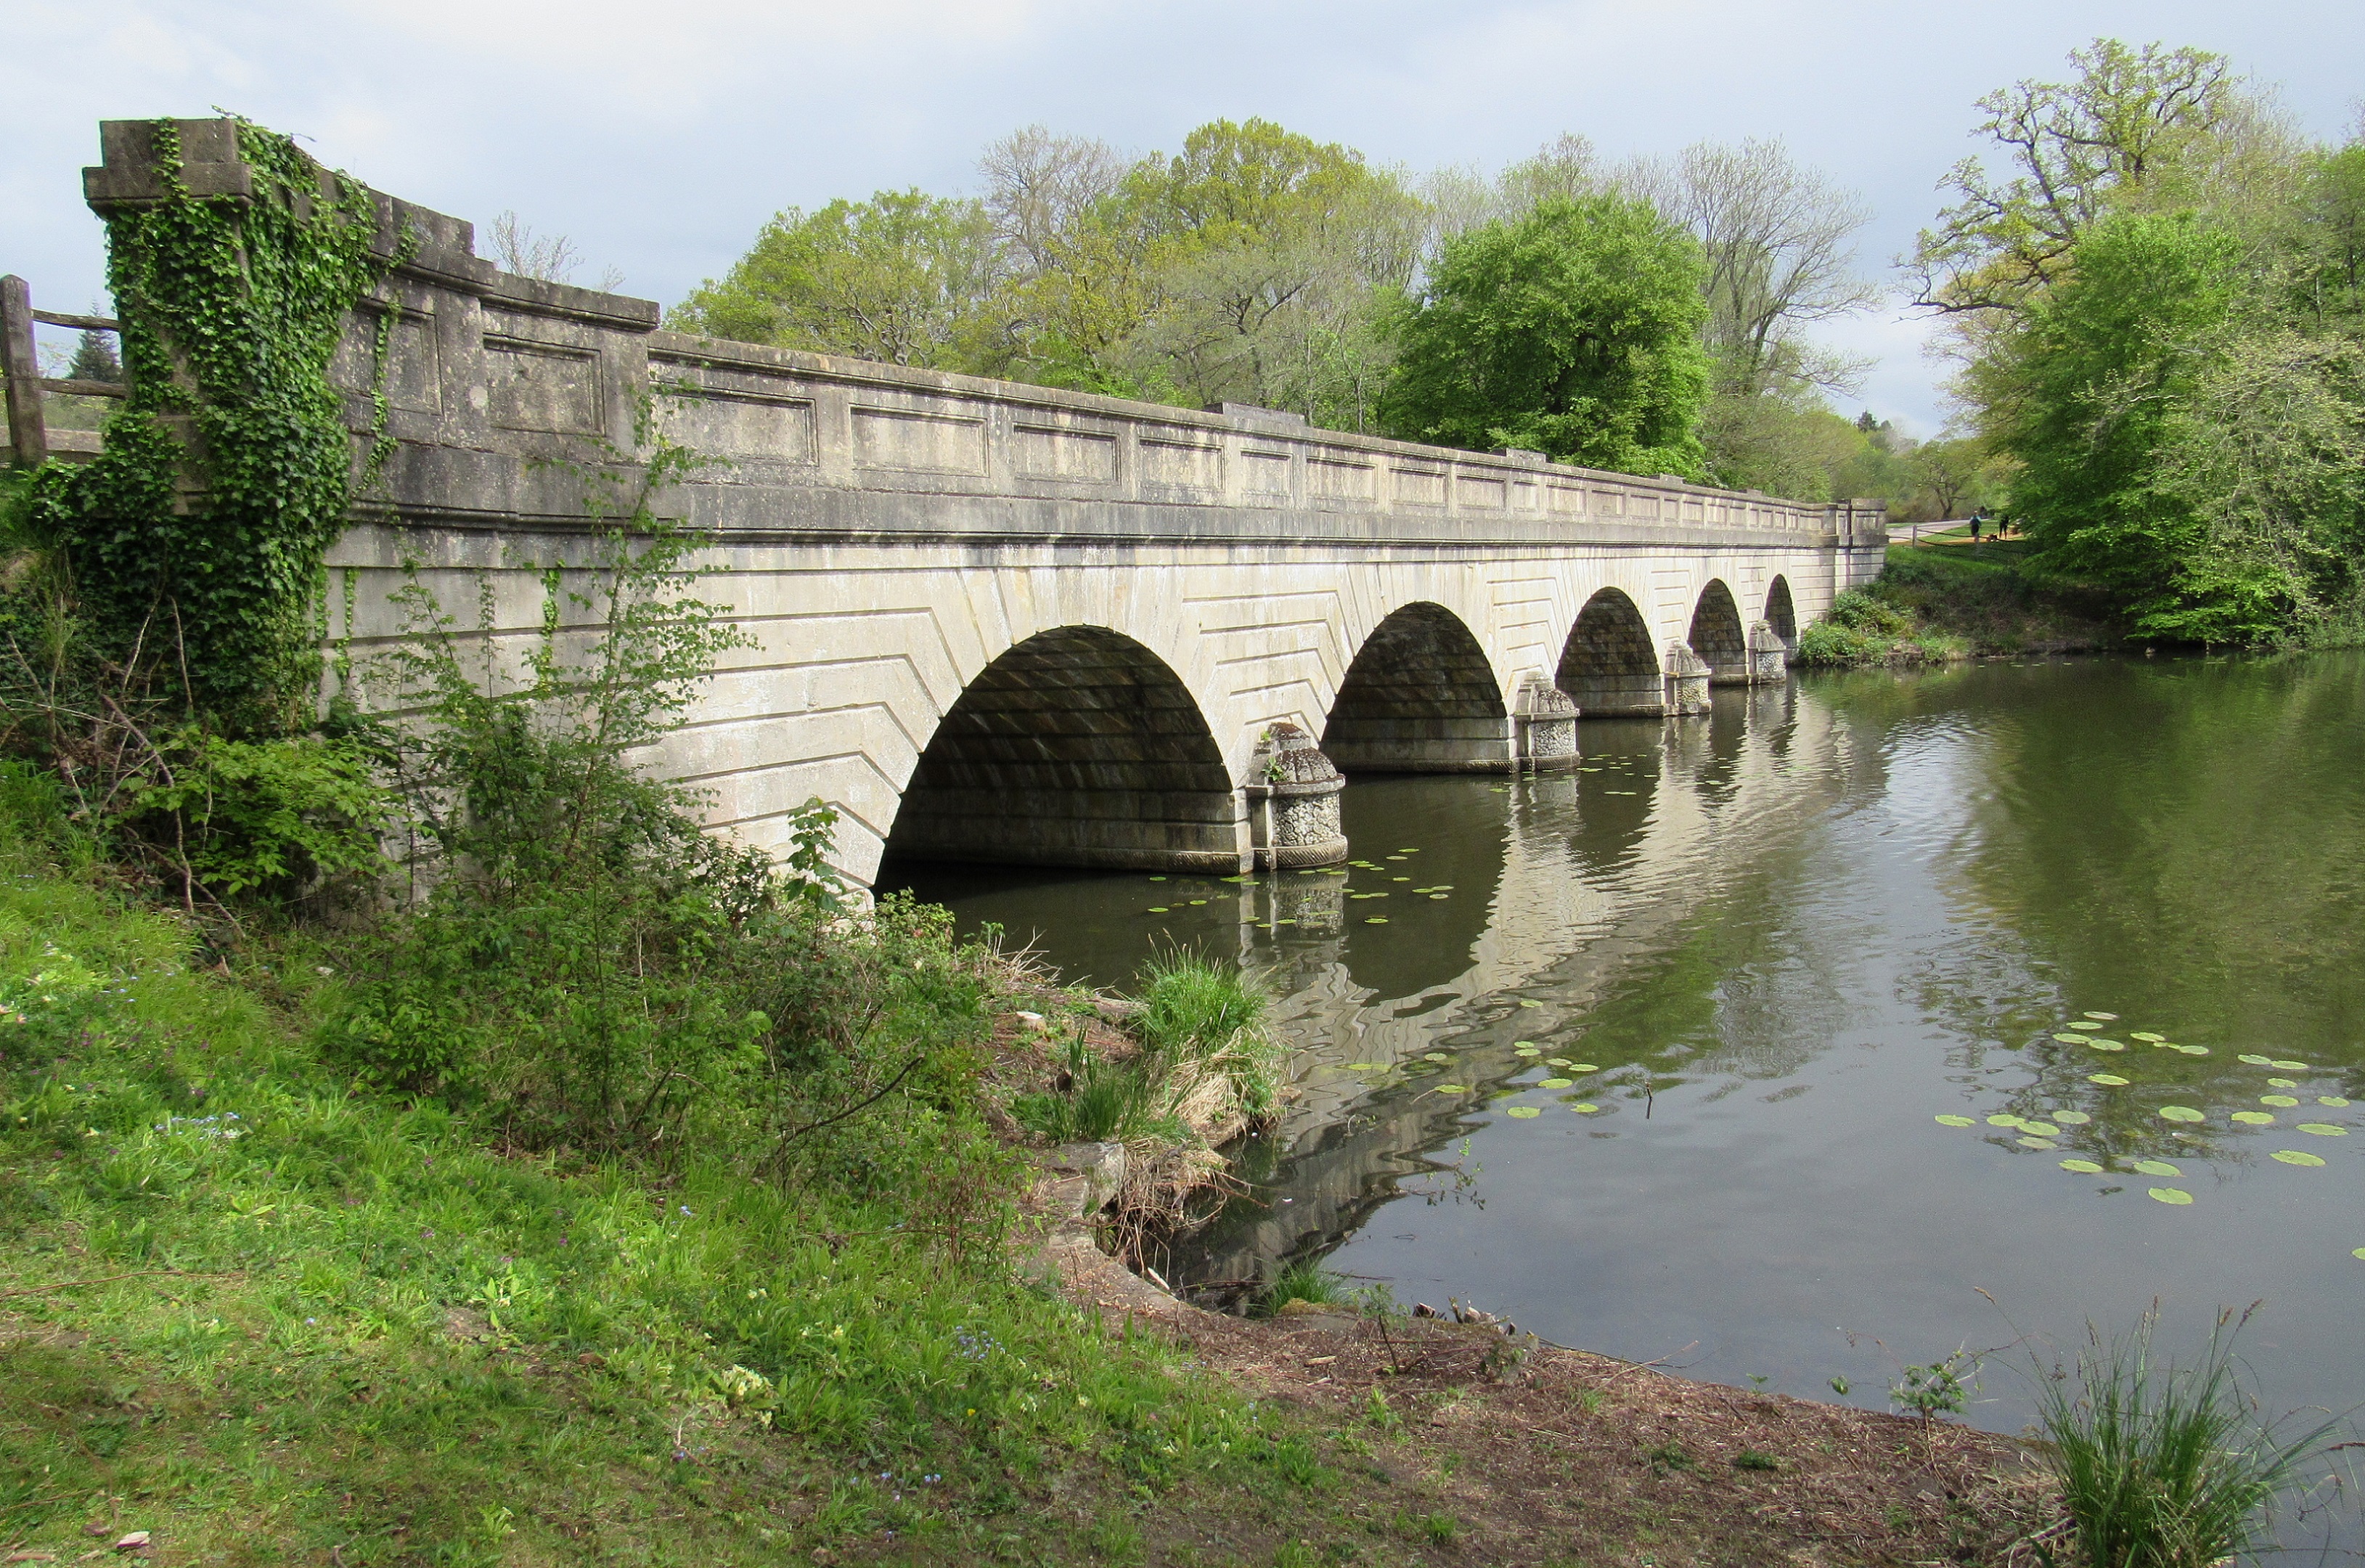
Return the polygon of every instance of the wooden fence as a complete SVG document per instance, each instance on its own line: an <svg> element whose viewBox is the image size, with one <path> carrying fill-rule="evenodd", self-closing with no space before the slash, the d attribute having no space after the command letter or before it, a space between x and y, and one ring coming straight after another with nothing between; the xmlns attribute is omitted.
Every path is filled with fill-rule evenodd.
<svg viewBox="0 0 2365 1568"><path fill-rule="evenodd" d="M97 431L49 430L43 403L44 394L120 398L128 394L123 383L41 376L34 329L37 323L78 330L119 332L119 323L112 319L35 309L27 280L11 274L0 277L0 381L4 381L9 441L14 463L30 467L54 456L81 462L97 454Z"/></svg>

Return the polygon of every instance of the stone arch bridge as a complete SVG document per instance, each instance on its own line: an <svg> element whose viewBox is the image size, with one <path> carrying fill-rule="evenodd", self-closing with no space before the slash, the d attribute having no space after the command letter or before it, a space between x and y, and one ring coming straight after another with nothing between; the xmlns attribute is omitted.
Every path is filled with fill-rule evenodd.
<svg viewBox="0 0 2365 1568"><path fill-rule="evenodd" d="M756 644L729 656L690 720L648 762L710 792L712 822L761 846L780 842L790 812L815 796L838 808L840 868L867 885L885 852L1094 866L1241 869L1338 857L1337 773L1549 767L1575 755L1579 718L1674 719L1705 709L1708 684L1780 680L1798 628L1880 566L1886 521L1877 502L1817 506L1562 465L1517 451L1485 455L1327 431L1262 409L1188 410L692 337L661 330L655 303L509 275L475 255L471 225L382 196L382 246L407 227L410 252L353 322L336 369L356 431L371 427L381 390L396 454L331 557L328 634L356 670L401 627L389 600L407 560L448 607L481 606L494 656L523 651L543 619L545 564L582 558L583 485L552 462L600 463L636 447L643 408L668 435L718 459L665 501L713 538L707 597L726 604ZM106 125L104 166L85 173L94 207L150 198L159 175L144 122ZM180 138L189 189L243 191L228 122L184 121Z"/></svg>

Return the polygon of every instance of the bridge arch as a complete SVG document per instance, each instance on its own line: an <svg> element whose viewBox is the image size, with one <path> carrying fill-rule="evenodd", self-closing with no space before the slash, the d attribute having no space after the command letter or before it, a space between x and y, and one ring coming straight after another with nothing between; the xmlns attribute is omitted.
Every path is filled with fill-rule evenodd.
<svg viewBox="0 0 2365 1568"><path fill-rule="evenodd" d="M1789 649L1795 653L1798 642L1797 622L1790 588L1786 577L1777 574L1773 578L1767 590L1763 619Z"/></svg>
<svg viewBox="0 0 2365 1568"><path fill-rule="evenodd" d="M1232 872L1238 869L1237 804L1223 756L1195 700L1176 673L1148 646L1096 625L1068 625L1039 633L1006 650L976 677L938 722L901 796L885 853L913 858Z"/></svg>
<svg viewBox="0 0 2365 1568"><path fill-rule="evenodd" d="M1554 683L1577 704L1581 717L1659 716L1665 711L1665 691L1650 625L1631 597L1617 588L1603 588L1586 601L1565 642Z"/></svg>
<svg viewBox="0 0 2365 1568"><path fill-rule="evenodd" d="M1363 641L1339 686L1322 734L1321 748L1343 773L1426 773L1504 770L1508 765L1508 711L1484 647L1461 617L1439 603L1423 600L1403 605L1384 618Z"/></svg>
<svg viewBox="0 0 2365 1568"><path fill-rule="evenodd" d="M1687 644L1709 667L1710 685L1749 684L1752 676L1746 631L1732 593L1721 578L1711 577L1698 598L1687 638Z"/></svg>

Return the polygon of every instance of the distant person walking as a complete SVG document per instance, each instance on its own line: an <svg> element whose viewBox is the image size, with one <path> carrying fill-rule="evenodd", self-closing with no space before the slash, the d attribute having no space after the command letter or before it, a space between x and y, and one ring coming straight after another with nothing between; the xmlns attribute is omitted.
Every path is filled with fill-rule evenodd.
<svg viewBox="0 0 2365 1568"><path fill-rule="evenodd" d="M1984 520L1980 511L1975 510L1969 521L1970 539L1974 544L1979 542L1981 526Z"/></svg>

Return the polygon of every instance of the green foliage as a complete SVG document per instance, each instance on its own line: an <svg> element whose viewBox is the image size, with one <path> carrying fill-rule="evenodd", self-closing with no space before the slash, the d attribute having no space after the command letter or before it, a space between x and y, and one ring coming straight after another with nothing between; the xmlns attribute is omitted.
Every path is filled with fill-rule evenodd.
<svg viewBox="0 0 2365 1568"><path fill-rule="evenodd" d="M1263 1026L1268 1000L1236 967L1216 963L1194 950L1176 948L1151 959L1139 977L1141 1008L1137 1025L1151 1054L1170 1063L1221 1071L1227 1077L1245 1114L1252 1120L1262 1120L1278 1111L1283 1087L1282 1048Z"/></svg>
<svg viewBox="0 0 2365 1568"><path fill-rule="evenodd" d="M2241 1322L2221 1313L2201 1361L2188 1367L2157 1358L2153 1346L2157 1313L2146 1313L2132 1331L2106 1339L2091 1327L2072 1369L2038 1367L2038 1389L2046 1457L2057 1481L2081 1568L2203 1568L2241 1555L2262 1539L2268 1506L2295 1484L2336 1423L2327 1422L2297 1435L2281 1434L2257 1424L2235 1368L2233 1347ZM2048 1568L2058 1560L2049 1551L2039 1551Z"/></svg>
<svg viewBox="0 0 2365 1568"><path fill-rule="evenodd" d="M1939 662L1968 652L1958 639L1925 632L1911 614L1875 592L1857 588L1836 596L1828 613L1801 633L1795 660L1808 666L1860 666L1886 663Z"/></svg>
<svg viewBox="0 0 2365 1568"><path fill-rule="evenodd" d="M1266 1316L1275 1316L1293 1300L1317 1305L1342 1305L1352 1301L1357 1294L1348 1278L1322 1267L1317 1259L1304 1258L1291 1260L1274 1271L1266 1283L1259 1305Z"/></svg>
<svg viewBox="0 0 2365 1568"><path fill-rule="evenodd" d="M1709 384L1709 363L1697 337L1705 313L1698 245L1642 202L1604 196L1571 202L1548 202L1517 223L1496 223L1448 241L1424 292L1407 306L1399 326L1400 359L1381 409L1391 434L1477 449L1509 445L1542 451L1554 458L1613 471L1699 476L1705 463L1697 428Z"/></svg>
<svg viewBox="0 0 2365 1568"><path fill-rule="evenodd" d="M113 1495L141 1498L137 1523L196 1558L255 1552L369 1564L495 1561L516 1551L572 1562L588 1530L725 1562L765 1562L895 1533L949 1561L1057 1556L1064 1520L1036 1499L1212 1494L1227 1512L1293 1519L1329 1474L1286 1417L1237 1397L1149 1338L1117 1339L981 1254L955 1266L936 1192L981 1179L952 1139L916 1140L895 1177L813 1166L790 1185L756 1178L727 1142L656 1180L643 1161L541 1161L499 1145L500 1125L354 1089L310 1056L287 1021L341 1004L341 950L287 950L273 1002L190 961L191 924L52 875L0 816L0 999L40 1006L39 1051L17 1051L29 1025L0 1021L0 1278L21 1333L0 1350L0 1493L14 1543L61 1555Z"/></svg>
<svg viewBox="0 0 2365 1568"><path fill-rule="evenodd" d="M2123 640L2107 595L2087 586L2046 576L2031 568L2024 541L1990 543L1978 547L1892 545L1885 570L1870 590L1880 601L1911 617L1917 625L1947 636L1966 639L1982 653L2082 650L2117 646Z"/></svg>
<svg viewBox="0 0 2365 1568"><path fill-rule="evenodd" d="M353 737L304 736L255 741L230 741L193 728L166 738L162 748L166 766L153 778L133 779L126 792L125 814L156 844L174 843L186 873L224 899L264 891L291 897L329 880L377 875L387 868L379 839L394 820L394 801L375 779L377 758Z"/></svg>
<svg viewBox="0 0 2365 1568"><path fill-rule="evenodd" d="M868 202L835 201L810 215L792 208L777 215L723 279L701 284L671 315L676 329L734 339L941 369L989 373L1007 353L999 338L995 305L1003 273L988 214L979 201L936 197L913 190L879 192Z"/></svg>
<svg viewBox="0 0 2365 1568"><path fill-rule="evenodd" d="M1980 101L2014 172L1997 182L1972 160L1952 177L1962 200L1921 243L1922 302L1950 314L1968 372L1963 383L1991 454L1987 468L1922 459L1918 483L1983 500L2003 481L2008 510L2039 548L2038 570L2100 587L2137 634L2210 644L2321 644L2365 638L2365 325L2358 286L2365 221L2365 162L2358 147L2308 148L2217 54L2100 40L2072 55L2073 81L2022 84Z"/></svg>
<svg viewBox="0 0 2365 1568"><path fill-rule="evenodd" d="M317 641L309 610L320 583L322 555L345 523L354 455L328 367L353 311L391 263L380 250L377 204L359 181L322 170L286 137L239 121L238 148L254 180L253 199L194 196L180 183L177 129L165 120L153 128L163 198L107 212L109 286L118 306L129 393L108 420L103 455L80 468L53 465L38 476L36 527L68 561L94 637L118 659L141 644L174 648L174 678L185 666L188 702L238 729L274 731L297 724L318 689Z"/></svg>
<svg viewBox="0 0 2365 1568"><path fill-rule="evenodd" d="M2096 224L2076 247L2077 274L2030 307L2006 348L1980 369L2001 442L2021 464L2011 501L2047 569L2097 582L2124 602L2138 633L2203 643L2255 644L2290 639L2353 613L2361 590L2356 562L2365 547L2365 345L2342 336L2307 337L2281 325L2242 236L2193 216L2127 214Z"/></svg>
<svg viewBox="0 0 2365 1568"><path fill-rule="evenodd" d="M511 670L490 665L492 637L471 644L414 572L400 595L411 633L366 672L419 718L385 733L409 809L432 843L438 879L420 911L385 921L365 941L370 959L322 1032L324 1047L368 1081L496 1112L517 1137L532 1144L668 1152L693 1128L734 1134L778 1155L824 1090L862 1088L884 1045L910 1046L908 1024L935 1033L913 1060L958 1080L976 1025L976 998L930 987L954 958L940 925L899 906L881 910L863 936L832 946L819 928L841 914L824 860L835 815L814 802L790 826L796 844L787 872L698 828L693 793L644 777L626 758L675 726L720 655L748 641L696 593L698 540L654 515L653 498L698 462L683 449L656 438L631 488L604 470L584 475L594 528L573 559L546 568L541 633ZM944 1086L925 1074L912 1090Z"/></svg>
<svg viewBox="0 0 2365 1568"><path fill-rule="evenodd" d="M1905 1366L1890 1390L1890 1402L1900 1410L1929 1422L1941 1415L1960 1415L1966 1410L1978 1367L1977 1357L1960 1350L1940 1361L1924 1366Z"/></svg>
<svg viewBox="0 0 2365 1568"><path fill-rule="evenodd" d="M1920 237L1914 260L1922 302L1956 314L2010 313L2081 269L2071 253L2090 226L2187 158L2210 156L2213 142L2240 111L2237 92L2225 57L2192 48L2129 47L2114 39L2099 39L2068 57L2077 75L2067 84L2026 80L1978 100L1988 118L1977 129L2002 147L2012 168L2003 179L1992 178L1978 158L1965 160L1948 177L1962 199Z"/></svg>

